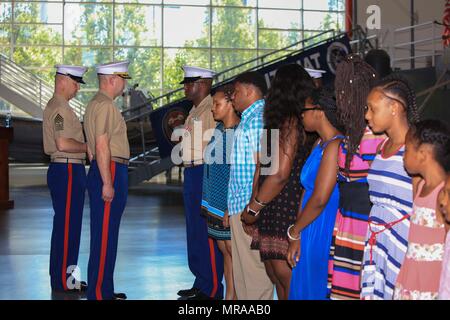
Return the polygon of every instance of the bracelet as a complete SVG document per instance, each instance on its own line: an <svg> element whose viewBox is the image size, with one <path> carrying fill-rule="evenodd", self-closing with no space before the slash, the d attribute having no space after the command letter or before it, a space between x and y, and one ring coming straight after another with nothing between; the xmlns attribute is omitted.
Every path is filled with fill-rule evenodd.
<svg viewBox="0 0 450 320"><path fill-rule="evenodd" d="M289 226L287 230L287 235L290 240L295 241L301 240L301 231L299 234L298 238L295 238L291 236L290 231L293 226L294 228L294 224L293 224Z"/></svg>
<svg viewBox="0 0 450 320"><path fill-rule="evenodd" d="M257 211L257 212L249 208L251 207L247 206L247 213L252 216L255 217L259 215L260 211Z"/></svg>
<svg viewBox="0 0 450 320"><path fill-rule="evenodd" d="M263 207L267 206L269 203L265 203L258 200L259 199L255 197L254 201L260 206Z"/></svg>

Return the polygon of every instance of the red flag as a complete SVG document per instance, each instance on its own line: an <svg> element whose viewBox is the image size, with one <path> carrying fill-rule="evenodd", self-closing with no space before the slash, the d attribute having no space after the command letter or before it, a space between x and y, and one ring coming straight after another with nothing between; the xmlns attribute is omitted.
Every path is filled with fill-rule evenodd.
<svg viewBox="0 0 450 320"><path fill-rule="evenodd" d="M442 35L443 43L444 47L450 46L450 0L447 0L445 6L445 10L443 20L444 28L443 37Z"/></svg>

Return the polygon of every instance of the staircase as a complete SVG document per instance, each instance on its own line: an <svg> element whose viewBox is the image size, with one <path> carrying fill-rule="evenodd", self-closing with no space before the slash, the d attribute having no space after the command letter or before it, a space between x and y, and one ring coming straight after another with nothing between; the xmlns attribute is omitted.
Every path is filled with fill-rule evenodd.
<svg viewBox="0 0 450 320"><path fill-rule="evenodd" d="M9 59L0 53L0 97L29 114L34 118L42 120L43 110L53 94L53 86L47 83L32 73L26 70ZM71 99L70 104L77 116L81 119L84 113L84 105L79 101L75 99Z"/></svg>
<svg viewBox="0 0 450 320"><path fill-rule="evenodd" d="M149 179L156 175L170 170L174 165L171 160L170 155L174 144L170 140L171 131L166 127L171 114L175 118L180 117L177 124L182 124L193 104L185 99L173 98L184 89L180 88L159 97L151 99L144 104L125 110L122 113L127 123L130 144L135 146L131 151L131 156L129 170L129 185L132 186ZM232 81L235 76L246 71L258 71L265 75L267 83L270 84L270 79L281 65L291 63L298 63L306 67L319 68L325 68L336 63L334 54L339 54L339 50L345 50L348 54L351 50L349 40L345 33L336 34L335 30L327 30L312 37L301 41L285 48L280 49L225 70L215 75L216 87ZM331 82L334 77L331 71L324 78L324 82Z"/></svg>

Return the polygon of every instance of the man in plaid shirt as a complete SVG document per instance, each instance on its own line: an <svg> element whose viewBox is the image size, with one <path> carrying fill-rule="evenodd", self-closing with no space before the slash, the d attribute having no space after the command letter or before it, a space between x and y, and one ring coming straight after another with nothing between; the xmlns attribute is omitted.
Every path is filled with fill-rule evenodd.
<svg viewBox="0 0 450 320"><path fill-rule="evenodd" d="M261 138L264 126L263 120L264 104L264 96L267 90L267 86L264 77L257 72L247 72L235 78L235 90L233 100L233 104L236 110L241 113L241 121L235 134L231 156L230 180L228 194L228 207L230 220L233 262L233 274L236 292L238 300L268 300L273 299L273 285L268 276L258 251L250 249L252 238L247 232L251 232L251 228L241 222L241 215L252 197L253 181L257 160L259 156L261 145Z"/></svg>

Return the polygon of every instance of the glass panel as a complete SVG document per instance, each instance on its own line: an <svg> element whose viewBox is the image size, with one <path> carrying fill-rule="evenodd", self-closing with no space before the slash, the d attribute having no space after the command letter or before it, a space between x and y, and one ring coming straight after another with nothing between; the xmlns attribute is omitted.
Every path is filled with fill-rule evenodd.
<svg viewBox="0 0 450 320"><path fill-rule="evenodd" d="M304 11L304 30L319 30L338 29L338 14L334 13L326 12L322 12Z"/></svg>
<svg viewBox="0 0 450 320"><path fill-rule="evenodd" d="M4 45L8 45L11 43L10 32L10 26L8 25L0 25L0 44Z"/></svg>
<svg viewBox="0 0 450 320"><path fill-rule="evenodd" d="M117 5L115 10L115 41L116 45L136 46L161 46L161 6L125 5Z"/></svg>
<svg viewBox="0 0 450 320"><path fill-rule="evenodd" d="M265 30L259 30L259 48L266 49L280 49L294 44L301 41L302 35L302 31L287 31Z"/></svg>
<svg viewBox="0 0 450 320"><path fill-rule="evenodd" d="M65 4L65 16L64 35L66 44L91 45L112 45L112 5L86 4Z"/></svg>
<svg viewBox="0 0 450 320"><path fill-rule="evenodd" d="M164 4L171 4L188 5L208 5L210 4L210 0L164 0Z"/></svg>
<svg viewBox="0 0 450 320"><path fill-rule="evenodd" d="M345 9L345 0L303 0L303 3L304 9L314 10L335 11L339 10L340 11L344 11Z"/></svg>
<svg viewBox="0 0 450 320"><path fill-rule="evenodd" d="M14 5L14 18L16 23L25 22L57 23L62 23L63 4L56 3L36 2L20 3L16 2Z"/></svg>
<svg viewBox="0 0 450 320"><path fill-rule="evenodd" d="M56 64L61 63L62 59L62 48L58 47L20 47L18 46L14 48L13 57L14 62L26 68L31 67L30 71L31 69L34 73L38 69L46 67L51 68ZM54 78L48 73L44 73L45 79L46 81L51 82Z"/></svg>
<svg viewBox="0 0 450 320"><path fill-rule="evenodd" d="M236 66L240 64L253 59L256 58L257 53L256 50L212 50L212 66L214 71L219 72ZM247 70L255 66L255 63L250 63L232 71L224 76L227 78L236 75L243 71Z"/></svg>
<svg viewBox="0 0 450 320"><path fill-rule="evenodd" d="M301 15L300 11L284 10L273 10L261 9L258 13L259 24L259 28L267 27L268 28L291 29L301 29Z"/></svg>
<svg viewBox="0 0 450 320"><path fill-rule="evenodd" d="M227 6L235 6L252 7L256 7L257 3L257 0L212 0L212 5Z"/></svg>
<svg viewBox="0 0 450 320"><path fill-rule="evenodd" d="M95 2L100 3L104 2L111 3L115 0L65 0L65 2Z"/></svg>
<svg viewBox="0 0 450 320"><path fill-rule="evenodd" d="M0 54L2 54L9 58L10 56L10 47L8 46L1 46L0 49Z"/></svg>
<svg viewBox="0 0 450 320"><path fill-rule="evenodd" d="M85 47L87 48L74 47L65 48L64 55L64 63L67 64L81 65L89 67L96 66L94 65L110 62L113 60L113 53L111 48L93 48ZM93 70L96 68L89 68Z"/></svg>
<svg viewBox="0 0 450 320"><path fill-rule="evenodd" d="M264 8L279 8L296 9L300 9L301 7L301 1L303 0L259 0L258 5L259 3L259 7Z"/></svg>
<svg viewBox="0 0 450 320"><path fill-rule="evenodd" d="M338 13L336 14L337 22L336 29L341 30L345 30L345 13Z"/></svg>
<svg viewBox="0 0 450 320"><path fill-rule="evenodd" d="M164 46L175 47L181 47L185 46L194 47L209 47L209 8L178 6L171 6L169 7L164 7Z"/></svg>
<svg viewBox="0 0 450 320"><path fill-rule="evenodd" d="M131 3L148 4L161 4L162 2L162 0L115 0L116 3Z"/></svg>
<svg viewBox="0 0 450 320"><path fill-rule="evenodd" d="M164 52L164 81L163 79L164 88L168 91L174 90L179 88L182 86L178 83L183 80L183 73L182 66L187 65L209 68L209 50L201 49L165 49Z"/></svg>
<svg viewBox="0 0 450 320"><path fill-rule="evenodd" d="M11 20L11 3L0 3L0 22L7 22Z"/></svg>
<svg viewBox="0 0 450 320"><path fill-rule="evenodd" d="M39 24L37 25L14 25L14 35L15 39L14 43L20 44L41 45L62 45L62 25L45 25Z"/></svg>
<svg viewBox="0 0 450 320"><path fill-rule="evenodd" d="M159 88L161 83L161 75L160 71L161 61L161 51L163 50L157 48L153 49L120 48L115 51L114 56L115 60L130 60L129 73L133 79L129 80L129 85L137 83L139 84L139 89L149 91L154 88Z"/></svg>
<svg viewBox="0 0 450 320"><path fill-rule="evenodd" d="M305 40L309 39L311 40L305 41L304 46L306 46L314 44L322 40L329 39L332 34L330 33L326 33L320 36L316 36L321 33L323 33L320 31L305 31L304 34L304 38Z"/></svg>
<svg viewBox="0 0 450 320"><path fill-rule="evenodd" d="M218 48L256 48L256 9L226 8L213 8L212 27L212 46Z"/></svg>
<svg viewBox="0 0 450 320"><path fill-rule="evenodd" d="M271 54L273 51L271 50L258 50L259 54L259 57L269 54L271 55L266 56L263 61L265 62L272 61L280 57L282 57L290 53L295 52L292 50L288 50L282 51L275 53Z"/></svg>

